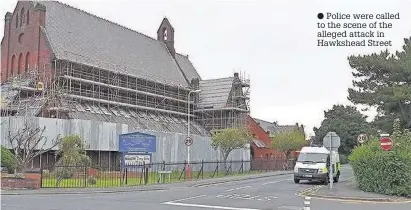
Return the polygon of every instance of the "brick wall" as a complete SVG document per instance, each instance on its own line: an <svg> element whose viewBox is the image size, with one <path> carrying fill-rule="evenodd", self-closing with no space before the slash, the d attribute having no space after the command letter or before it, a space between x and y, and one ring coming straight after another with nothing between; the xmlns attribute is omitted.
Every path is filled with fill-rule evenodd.
<svg viewBox="0 0 411 210"><path fill-rule="evenodd" d="M45 67L45 75L50 75L51 69L51 53L43 31L41 28L45 26L45 21L46 11L42 8L36 8L28 1L18 1L14 12L6 14L5 20L4 33L1 45L1 81L3 82L10 76L24 73L27 67L33 69L37 66L42 68ZM20 13L24 11L23 15Z"/></svg>
<svg viewBox="0 0 411 210"><path fill-rule="evenodd" d="M252 117L248 116L247 120L247 124L249 128L251 133L255 136L254 138L262 141L267 147L271 147L271 140L269 136L259 125ZM267 158L271 159L272 158L276 159L280 158L284 158L282 153L279 152L274 149L270 148L258 148L255 144L251 144L251 149L253 150L254 154L254 158Z"/></svg>
<svg viewBox="0 0 411 210"><path fill-rule="evenodd" d="M1 189L39 189L41 185L41 174L39 173L26 173L25 175L24 173L24 178L14 177L13 175L3 176L2 174L1 183Z"/></svg>

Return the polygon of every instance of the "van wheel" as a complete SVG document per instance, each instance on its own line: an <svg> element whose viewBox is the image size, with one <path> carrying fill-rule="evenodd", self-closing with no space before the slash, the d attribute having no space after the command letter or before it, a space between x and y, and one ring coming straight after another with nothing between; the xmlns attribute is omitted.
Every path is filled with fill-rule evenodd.
<svg viewBox="0 0 411 210"><path fill-rule="evenodd" d="M323 181L324 185L328 185L329 183L329 176L327 173L327 177L323 180L325 181Z"/></svg>
<svg viewBox="0 0 411 210"><path fill-rule="evenodd" d="M298 184L300 181L299 179L294 179L294 183Z"/></svg>
<svg viewBox="0 0 411 210"><path fill-rule="evenodd" d="M340 175L340 173L338 172L336 177L334 177L333 181L335 182L333 183L338 183Z"/></svg>

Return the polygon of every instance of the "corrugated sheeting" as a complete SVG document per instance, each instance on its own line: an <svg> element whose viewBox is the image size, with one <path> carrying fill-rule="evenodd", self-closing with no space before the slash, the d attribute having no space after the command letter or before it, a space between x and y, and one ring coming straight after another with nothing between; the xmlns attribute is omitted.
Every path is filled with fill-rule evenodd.
<svg viewBox="0 0 411 210"><path fill-rule="evenodd" d="M67 119L61 119L41 118L37 117L32 119L34 126L46 126L46 130L43 135L49 140L56 138L57 134L64 136L75 134L79 135L84 139L87 150L118 151L118 139L120 134L128 133L137 131L154 135L157 137L157 151L153 156L153 162L167 161L168 162L178 162L187 160L187 148L184 143L186 135L174 133L167 133L151 131L147 131L143 129L134 129L125 124L75 119L65 120ZM191 148L191 154L190 159L193 161L212 161L221 160L220 152L215 150L210 146L211 138L203 136L193 135L194 142ZM9 147L10 145L5 137L9 130L14 131L18 131L23 124L24 117L2 117L1 135L2 145ZM249 149L240 149L232 152L227 160L250 160L250 154Z"/></svg>

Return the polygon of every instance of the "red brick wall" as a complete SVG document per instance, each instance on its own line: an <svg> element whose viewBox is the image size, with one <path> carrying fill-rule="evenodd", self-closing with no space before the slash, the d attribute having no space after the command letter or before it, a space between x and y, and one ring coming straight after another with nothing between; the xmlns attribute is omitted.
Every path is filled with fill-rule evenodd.
<svg viewBox="0 0 411 210"><path fill-rule="evenodd" d="M251 134L255 135L255 138L262 141L267 147L271 147L271 140L268 135L252 117L248 116L247 120L247 124L251 133ZM274 149L270 148L258 148L255 144L251 144L251 149L253 149L254 153L254 158L262 158L260 157L266 158L267 154L269 159L272 158L278 159L279 158L283 158L283 154L279 152Z"/></svg>
<svg viewBox="0 0 411 210"><path fill-rule="evenodd" d="M41 184L41 175L38 173L26 173L25 175L24 173L24 178L18 178L9 176L3 177L5 176L2 176L1 181L1 189L39 189Z"/></svg>
<svg viewBox="0 0 411 210"><path fill-rule="evenodd" d="M17 75L20 67L20 73L24 72L27 64L31 70L36 66L42 67L46 64L46 74L50 74L51 68L51 53L45 38L44 34L41 29L45 24L45 11L34 8L32 4L28 1L18 1L11 20L5 20L5 24L4 33L1 45L1 81L3 82L12 75ZM23 22L21 22L22 18L21 11L23 7L24 11L24 15ZM12 67L12 56L15 55L15 61ZM27 11L29 11L29 23L27 23ZM19 36L22 34L21 44L19 41ZM16 22L18 18L18 25L16 28ZM19 64L19 57L21 54L21 59Z"/></svg>

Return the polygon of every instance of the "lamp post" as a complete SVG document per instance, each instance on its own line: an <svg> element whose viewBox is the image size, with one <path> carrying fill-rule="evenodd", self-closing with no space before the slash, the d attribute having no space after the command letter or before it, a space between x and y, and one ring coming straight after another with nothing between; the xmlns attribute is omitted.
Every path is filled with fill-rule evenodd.
<svg viewBox="0 0 411 210"><path fill-rule="evenodd" d="M191 137L190 136L190 97L191 93L197 93L202 91L200 90L193 90L188 93L187 104L187 117L188 125L187 134L187 138ZM188 145L187 148L187 166L186 170L187 175L187 179L190 180L191 176L190 159L190 146L192 145Z"/></svg>

